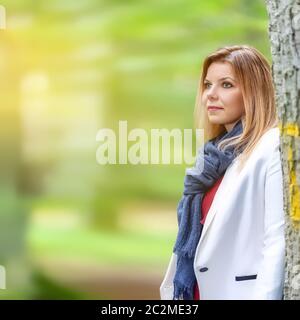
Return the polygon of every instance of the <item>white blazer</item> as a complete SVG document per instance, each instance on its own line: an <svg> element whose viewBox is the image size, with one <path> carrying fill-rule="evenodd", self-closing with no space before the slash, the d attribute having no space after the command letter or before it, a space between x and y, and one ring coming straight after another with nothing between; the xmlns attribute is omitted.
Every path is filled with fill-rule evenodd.
<svg viewBox="0 0 300 320"><path fill-rule="evenodd" d="M200 240L197 246L194 262L194 269L200 293L200 300L213 299L282 299L283 290L285 259L285 225L283 205L283 182L280 152L280 134L278 128L271 128L260 139L241 172L237 173L237 166L240 157L235 158L226 171L223 179L216 193L205 222ZM162 300L173 300L173 279L175 275L177 255L173 252L163 280L160 286L160 296Z"/></svg>

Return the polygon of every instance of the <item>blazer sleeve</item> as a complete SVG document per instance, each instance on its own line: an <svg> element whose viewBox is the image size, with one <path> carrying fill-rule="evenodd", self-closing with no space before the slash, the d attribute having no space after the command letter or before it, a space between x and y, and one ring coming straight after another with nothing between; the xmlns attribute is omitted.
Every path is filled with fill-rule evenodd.
<svg viewBox="0 0 300 320"><path fill-rule="evenodd" d="M285 263L285 221L283 205L283 178L279 145L278 146L268 162L265 184L265 201L263 247L263 261L258 271L254 293L254 299L273 300L280 300L283 296L284 273Z"/></svg>

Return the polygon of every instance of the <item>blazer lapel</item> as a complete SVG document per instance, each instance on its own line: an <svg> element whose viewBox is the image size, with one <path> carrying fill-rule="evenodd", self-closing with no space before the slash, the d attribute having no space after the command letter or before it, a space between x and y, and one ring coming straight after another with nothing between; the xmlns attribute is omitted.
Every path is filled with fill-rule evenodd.
<svg viewBox="0 0 300 320"><path fill-rule="evenodd" d="M203 239L217 212L222 206L221 201L224 201L233 184L234 179L233 178L234 173L235 175L234 164L236 163L237 157L227 169L225 173L224 177L220 185L219 186L207 215L203 228L199 243L198 246L203 240Z"/></svg>

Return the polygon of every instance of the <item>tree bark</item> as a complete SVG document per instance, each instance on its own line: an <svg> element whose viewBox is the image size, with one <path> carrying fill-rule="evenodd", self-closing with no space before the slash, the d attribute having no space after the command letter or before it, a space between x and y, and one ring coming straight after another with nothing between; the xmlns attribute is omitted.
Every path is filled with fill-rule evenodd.
<svg viewBox="0 0 300 320"><path fill-rule="evenodd" d="M300 183L300 139L299 135L300 111L300 43L300 0L265 0L269 18L269 37L271 45L272 63L272 70L276 94L276 101L278 113L280 119L281 141L280 145L283 170L284 200L284 207L286 218L286 267L284 289L284 300L300 299L300 191L299 187Z"/></svg>

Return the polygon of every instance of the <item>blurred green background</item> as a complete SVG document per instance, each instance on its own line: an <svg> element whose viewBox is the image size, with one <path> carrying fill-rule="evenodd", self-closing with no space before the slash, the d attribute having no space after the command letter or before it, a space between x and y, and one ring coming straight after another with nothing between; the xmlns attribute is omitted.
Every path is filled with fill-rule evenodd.
<svg viewBox="0 0 300 320"><path fill-rule="evenodd" d="M0 290L0 299L159 299L159 286L163 279L172 251L177 229L176 207L182 192L185 165L98 165L95 153L100 143L96 141L97 130L110 127L118 132L118 120L127 120L129 129L142 128L148 131L152 128L193 128L193 112L202 59L210 52L224 45L245 44L253 45L270 59L267 12L263 0L214 0L210 1L188 0L154 0L150 1L124 0L8 0L0 2L6 9L6 29L0 31L1 148L0 189L0 264L6 267L7 290Z"/></svg>

